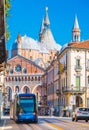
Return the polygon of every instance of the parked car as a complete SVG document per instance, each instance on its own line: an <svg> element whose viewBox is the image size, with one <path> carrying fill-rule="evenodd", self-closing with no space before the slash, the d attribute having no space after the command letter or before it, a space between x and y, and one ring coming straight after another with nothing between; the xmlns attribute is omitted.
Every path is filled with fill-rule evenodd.
<svg viewBox="0 0 89 130"><path fill-rule="evenodd" d="M79 107L75 109L75 110L72 114L72 121L76 121L77 122L79 120L85 120L87 123L89 119L89 108Z"/></svg>

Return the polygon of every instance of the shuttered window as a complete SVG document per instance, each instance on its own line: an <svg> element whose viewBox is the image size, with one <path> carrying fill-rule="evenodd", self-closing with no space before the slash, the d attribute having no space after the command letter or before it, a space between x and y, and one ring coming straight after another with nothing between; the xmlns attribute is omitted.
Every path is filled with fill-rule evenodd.
<svg viewBox="0 0 89 130"><path fill-rule="evenodd" d="M76 76L76 89L79 90L80 90L80 76Z"/></svg>
<svg viewBox="0 0 89 130"><path fill-rule="evenodd" d="M76 61L76 65L79 69L80 65L80 59L77 59Z"/></svg>

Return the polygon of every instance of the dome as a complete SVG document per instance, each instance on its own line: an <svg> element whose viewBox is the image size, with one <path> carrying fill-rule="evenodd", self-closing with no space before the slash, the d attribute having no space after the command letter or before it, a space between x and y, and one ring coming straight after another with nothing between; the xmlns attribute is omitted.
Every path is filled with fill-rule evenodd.
<svg viewBox="0 0 89 130"><path fill-rule="evenodd" d="M18 41L18 39L16 39L12 46L12 50L17 50L18 48L18 44L21 44L21 49L26 49L31 50L29 49L34 50L36 50L42 53L49 53L49 50L60 50L61 46L55 42L54 38L53 38L51 33L48 29L48 34L46 31L45 36L44 42L39 42L36 40L35 40L32 38L25 35L20 38L21 40L21 42Z"/></svg>

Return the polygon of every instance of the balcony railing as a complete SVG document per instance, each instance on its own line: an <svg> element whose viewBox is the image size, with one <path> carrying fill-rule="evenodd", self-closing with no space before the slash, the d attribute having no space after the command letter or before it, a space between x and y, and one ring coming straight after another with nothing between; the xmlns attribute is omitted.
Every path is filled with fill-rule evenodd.
<svg viewBox="0 0 89 130"><path fill-rule="evenodd" d="M85 87L81 88L79 88L79 89L75 87L76 88L72 88L62 87L62 92L69 93L84 93L85 91Z"/></svg>
<svg viewBox="0 0 89 130"><path fill-rule="evenodd" d="M76 71L78 72L82 70L82 67L81 66L77 66L76 64L75 68L75 72Z"/></svg>

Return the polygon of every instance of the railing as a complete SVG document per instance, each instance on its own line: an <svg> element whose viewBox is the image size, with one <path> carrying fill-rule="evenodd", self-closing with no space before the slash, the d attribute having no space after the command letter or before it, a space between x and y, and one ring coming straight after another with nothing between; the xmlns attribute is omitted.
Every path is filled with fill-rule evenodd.
<svg viewBox="0 0 89 130"><path fill-rule="evenodd" d="M75 87L76 88L72 88L62 87L62 92L75 93L84 93L85 91L85 87L81 88L79 88L79 89Z"/></svg>
<svg viewBox="0 0 89 130"><path fill-rule="evenodd" d="M10 81L5 83L7 84L5 85L11 85L14 84L12 85L24 84L38 84L42 85L42 81Z"/></svg>
<svg viewBox="0 0 89 130"><path fill-rule="evenodd" d="M82 67L81 66L77 66L76 64L75 68L75 72L76 71L78 72L82 70Z"/></svg>

